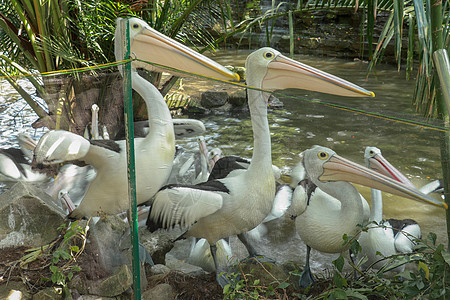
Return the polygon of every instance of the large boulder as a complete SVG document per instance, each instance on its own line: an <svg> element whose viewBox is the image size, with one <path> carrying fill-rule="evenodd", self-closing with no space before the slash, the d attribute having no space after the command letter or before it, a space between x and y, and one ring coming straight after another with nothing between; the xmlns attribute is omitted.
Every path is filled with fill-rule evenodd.
<svg viewBox="0 0 450 300"><path fill-rule="evenodd" d="M105 297L113 297L118 296L122 294L132 287L133 281L133 275L130 269L126 264L115 269L112 275L108 277L94 281L82 279L81 276L76 275L69 284L69 286L72 290L76 290L80 295L95 295Z"/></svg>
<svg viewBox="0 0 450 300"><path fill-rule="evenodd" d="M32 248L41 246L49 243L59 236L58 227L65 222L65 212L56 204L52 198L41 189L25 182L19 182L10 189L0 195L0 248L23 246Z"/></svg>
<svg viewBox="0 0 450 300"><path fill-rule="evenodd" d="M210 109L213 108L217 108L222 106L228 103L229 96L227 92L226 91L210 90L212 91L207 91L203 93L202 92L201 101L201 105L206 108Z"/></svg>
<svg viewBox="0 0 450 300"><path fill-rule="evenodd" d="M90 251L98 256L98 261L103 269L110 274L117 268L125 264L130 264L132 260L129 260L128 253L130 249L129 236L127 233L129 230L128 224L123 221L120 217L116 215L110 216L102 216L99 221L92 225L90 225L89 239L91 243L91 247Z"/></svg>

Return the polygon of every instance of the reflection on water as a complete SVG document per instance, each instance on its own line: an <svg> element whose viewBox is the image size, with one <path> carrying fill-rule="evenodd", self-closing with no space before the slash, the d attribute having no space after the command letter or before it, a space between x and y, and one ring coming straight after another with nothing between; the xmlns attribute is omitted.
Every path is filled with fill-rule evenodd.
<svg viewBox="0 0 450 300"><path fill-rule="evenodd" d="M392 115L414 114L414 108L410 105L415 82L406 82L404 72L398 73L394 66L379 66L376 75L372 75L366 80L367 63L296 55L295 59L346 79L376 93L376 98L348 98L295 90L278 92L278 96L285 104L284 108L269 111L269 120L272 137L272 155L274 164L286 171L298 162L298 153L314 145L322 145L333 149L342 156L363 164L363 154L365 146L377 146L382 150L384 156L418 186L441 177L439 143L439 134L435 131L353 113L305 101L300 98L319 99ZM253 141L248 111L235 114L213 114L200 117L207 129L205 139L209 147L220 147L226 155L239 155L251 158ZM0 145L5 146L16 145L15 135L20 132L25 132L37 138L42 135L43 131L36 132L30 126L36 117L22 100L10 106L19 97L5 81L0 86L0 112L2 116L0 127L1 138ZM430 231L437 233L439 242L446 243L445 212L441 209L385 194L384 199L384 213L386 218L413 218L419 222L425 235ZM305 249L293 231L293 224L288 218L280 221L269 224L270 233L259 245L263 253L274 257L282 257L283 261L298 258L300 249ZM243 66L247 52L243 51L237 52L231 51L219 53L214 59L225 65ZM366 199L370 199L370 191L366 188L358 187ZM189 148L196 148L195 139L191 139L183 144ZM322 265L315 265L319 270ZM319 253L313 253L316 258ZM324 259L330 264L330 259Z"/></svg>

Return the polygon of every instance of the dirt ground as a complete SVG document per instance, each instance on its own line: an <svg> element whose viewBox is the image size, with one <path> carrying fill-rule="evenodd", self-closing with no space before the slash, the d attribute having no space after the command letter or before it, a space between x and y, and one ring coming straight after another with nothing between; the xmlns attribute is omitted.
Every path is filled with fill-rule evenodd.
<svg viewBox="0 0 450 300"><path fill-rule="evenodd" d="M44 288L52 286L50 266L50 256L42 255L38 259L26 264L23 263L24 257L28 254L27 249L23 247L13 248L0 249L0 284L6 284L11 281L20 281L25 283L30 294L33 294ZM222 289L217 283L214 273L197 276L192 276L178 272L172 271L157 280L149 280L149 288L161 283L166 283L172 286L174 298L190 300L199 299L223 299L224 295ZM92 280L99 279L106 275L94 257L83 253L79 258L77 265L81 267L81 271L76 273L87 279ZM289 286L284 289L276 289L270 299L299 299L299 290L291 286ZM319 294L321 290L327 287L329 283L325 282L320 282L313 290L309 291L309 295ZM241 289L243 294L250 293L253 289L246 289L245 287ZM262 296L266 290L265 286L260 288L259 294ZM121 299L131 299L131 295L122 295ZM260 299L267 299L263 297Z"/></svg>

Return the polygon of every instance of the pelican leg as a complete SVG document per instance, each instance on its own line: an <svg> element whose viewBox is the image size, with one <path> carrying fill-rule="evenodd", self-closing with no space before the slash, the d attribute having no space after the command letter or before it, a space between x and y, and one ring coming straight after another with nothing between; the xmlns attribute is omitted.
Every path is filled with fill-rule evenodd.
<svg viewBox="0 0 450 300"><path fill-rule="evenodd" d="M261 263L276 263L273 259L265 257L265 256L258 254L256 250L250 242L246 233L241 233L243 234L238 234L237 236L242 243L243 243L247 250L249 254L249 256L243 261L247 262L253 262L257 261Z"/></svg>
<svg viewBox="0 0 450 300"><path fill-rule="evenodd" d="M315 281L312 275L309 262L310 256L311 247L307 246L306 259L304 269L302 273L300 278L299 283L300 288L306 288L312 285Z"/></svg>
<svg viewBox="0 0 450 300"><path fill-rule="evenodd" d="M219 264L217 258L217 253L216 255L217 248L215 244L214 245L210 245L210 249L211 253L214 263L216 271L216 279L219 285L223 288L228 284L230 284L230 282L228 278L226 276L227 270L223 266L219 266Z"/></svg>

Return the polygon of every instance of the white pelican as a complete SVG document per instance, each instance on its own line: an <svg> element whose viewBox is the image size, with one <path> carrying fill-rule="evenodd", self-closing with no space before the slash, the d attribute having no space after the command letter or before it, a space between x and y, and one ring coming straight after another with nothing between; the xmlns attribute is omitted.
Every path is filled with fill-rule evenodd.
<svg viewBox="0 0 450 300"><path fill-rule="evenodd" d="M364 209L360 194L351 182L375 188L404 197L425 202L446 208L446 204L440 202L421 193L416 189L369 169L354 163L337 155L333 150L323 147L317 146L301 153L302 160L296 168L296 172L303 173L310 182L306 184L306 189L300 184L294 193L293 204L297 209L297 214L295 222L297 232L307 246L307 257L304 270L299 283L301 287L307 287L314 282L309 266L309 254L311 248L328 253L339 253L346 249L343 243L342 235L355 236L359 231L358 224L363 224L364 218Z"/></svg>
<svg viewBox="0 0 450 300"><path fill-rule="evenodd" d="M14 182L17 181L24 181L35 182L44 181L48 178L46 174L33 170L28 159L31 157L36 144L32 138L25 134L19 134L17 137L19 143L20 149L14 148L0 149L0 181Z"/></svg>
<svg viewBox="0 0 450 300"><path fill-rule="evenodd" d="M383 257L388 257L400 253L411 253L415 244L414 240L421 237L421 230L419 224L415 221L411 219L398 220L396 219L390 219L385 221L382 219L383 211L382 195L380 190L371 188L371 209L368 230L362 232L359 238L359 242L362 248L361 255L367 257L367 260L362 267L366 268L373 265L374 268L379 269L387 265L382 260ZM406 184L413 186L411 182L404 176L383 157L380 149L373 147L366 147L364 157L367 167ZM404 271L404 264L393 271L400 272Z"/></svg>
<svg viewBox="0 0 450 300"><path fill-rule="evenodd" d="M115 214L128 209L127 168L125 148L125 141L89 141L78 135L65 131L50 131L43 136L36 147L35 158L38 163L51 164L73 160L81 160L93 166L97 173L95 179L91 182L81 203L69 216L73 218L79 218L85 216L94 216L101 212L109 214ZM145 138L135 139L137 203L140 204L150 199L166 181L171 171L175 150L175 140L172 119L168 108L162 96L156 88L142 77L133 68L132 75L132 86L144 99L148 109L150 131ZM132 18L128 20L130 33L131 51L134 57L185 71L190 71L220 79L231 80L236 79L236 75L227 69L202 55L154 30L141 20L136 18ZM115 52L117 61L123 59L123 53L120 29L122 22L118 18L115 40ZM151 70L155 68L149 64L138 62L133 62L132 68L141 67Z"/></svg>
<svg viewBox="0 0 450 300"><path fill-rule="evenodd" d="M292 190L288 185L283 185L276 182L276 194L273 202L272 209L261 224L244 234L239 235L239 238L249 252L250 262L254 262L254 259L260 260L261 255L259 255L248 239L259 240L267 231L265 223L281 217L286 211L291 204ZM231 172L238 169L247 169L251 161L249 160L235 156L226 156L218 159L216 154L217 150L213 149L212 153L208 153L208 157L212 157L212 162L214 165L208 180L212 180L225 178ZM191 251L188 260L191 263L199 266L208 271L215 271L214 262L211 253L209 244L204 238L200 239L191 237ZM232 252L229 243L229 238L225 239L221 239L216 243L218 264L223 266L232 256ZM279 179L281 175L281 171L276 166L272 166L273 168L275 180ZM203 159L201 175L207 171L205 159ZM202 142L201 144L201 148L206 147ZM201 158L206 158L203 154ZM215 158L219 161L214 162Z"/></svg>
<svg viewBox="0 0 450 300"><path fill-rule="evenodd" d="M178 224L184 227L189 227L187 235L206 239L211 246L211 252L215 263L217 278L220 285L224 286L228 281L219 275L224 269L217 264L215 243L219 240L234 235L240 235L251 230L261 223L271 210L275 194L275 180L272 167L270 134L267 116L267 105L270 94L265 90L271 90L289 88L298 88L346 96L373 96L373 93L365 90L344 80L285 57L279 52L271 48L262 48L249 55L246 61L247 84L257 89L248 89L248 102L252 124L254 142L252 159L248 169L231 171L224 179L210 180L205 183L193 186L167 186L161 189L155 196L149 217L149 230L161 227L168 228Z"/></svg>
<svg viewBox="0 0 450 300"><path fill-rule="evenodd" d="M84 132L84 137L87 139L97 140L102 139L108 140L109 138L109 134L105 125L102 125L102 135L100 135L99 122L99 109L100 109L98 105L94 103L91 107L91 124L87 125Z"/></svg>
<svg viewBox="0 0 450 300"><path fill-rule="evenodd" d="M174 129L175 139L180 139L189 137L198 136L202 135L206 130L206 129L202 121L194 119L180 118L172 119ZM138 121L134 122L134 133L135 137L144 137L148 134L149 130L149 124L148 119L144 121ZM120 140L125 139L125 127L122 127L113 138L115 140Z"/></svg>

